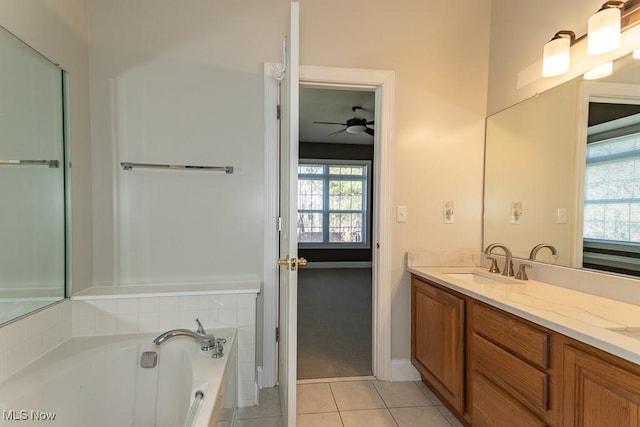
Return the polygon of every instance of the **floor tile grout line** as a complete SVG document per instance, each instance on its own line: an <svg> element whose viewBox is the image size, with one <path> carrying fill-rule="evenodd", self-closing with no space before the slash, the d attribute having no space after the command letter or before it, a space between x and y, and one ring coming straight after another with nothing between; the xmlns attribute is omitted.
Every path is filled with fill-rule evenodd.
<svg viewBox="0 0 640 427"><path fill-rule="evenodd" d="M337 411L340 412L340 408L339 408L338 404L331 382L327 383L329 385L329 389L331 393L332 398ZM344 426L344 421L343 423L342 418L340 415L341 421L343 424Z"/></svg>

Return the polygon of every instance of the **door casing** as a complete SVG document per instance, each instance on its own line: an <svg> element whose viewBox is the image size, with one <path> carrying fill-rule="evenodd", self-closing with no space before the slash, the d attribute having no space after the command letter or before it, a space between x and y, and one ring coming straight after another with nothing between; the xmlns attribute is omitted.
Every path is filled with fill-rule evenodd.
<svg viewBox="0 0 640 427"><path fill-rule="evenodd" d="M391 235L392 213L391 199L392 163L392 123L395 75L393 71L311 66L300 66L300 85L316 87L352 89L365 89L375 91L375 114L376 130L374 140L375 150L373 191L374 195L373 218L373 266L372 270L373 304L373 375L380 380L391 380ZM278 94L278 83L273 76L274 63L264 63L265 116L264 245L264 271L262 301L263 312L262 337L262 368L258 367L258 383L260 387L271 387L277 384L277 344L275 337L278 316L277 297L277 283L278 272L275 262L278 256L277 212L278 190L277 184L278 170L273 166L278 164L278 123L277 116Z"/></svg>

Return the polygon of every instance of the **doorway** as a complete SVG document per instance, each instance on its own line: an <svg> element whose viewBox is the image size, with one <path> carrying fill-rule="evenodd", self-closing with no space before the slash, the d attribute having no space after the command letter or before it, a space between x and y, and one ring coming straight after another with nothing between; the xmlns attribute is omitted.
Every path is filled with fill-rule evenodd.
<svg viewBox="0 0 640 427"><path fill-rule="evenodd" d="M298 380L372 376L372 233L374 197L372 192L375 131L375 93L372 89L360 90L308 86L300 85L298 193L298 254L308 261L307 268L300 269L298 279L298 351L297 364Z"/></svg>
<svg viewBox="0 0 640 427"><path fill-rule="evenodd" d="M373 192L376 196L374 209L378 214L372 225L373 260L372 265L372 288L373 312L372 316L373 344L372 364L374 376L381 380L392 380L390 312L391 308L391 240L390 225L392 221L391 204L391 145L394 92L394 75L393 71L307 66L300 66L300 81L307 86L368 90L375 91L375 121L376 131L375 140L376 158L372 168L376 178L373 183ZM277 235L273 227L277 213L278 187L275 176L278 152L278 124L277 119L278 83L274 76L274 68L277 64L265 63L265 196L265 270L263 287L264 291L259 299L259 315L263 319L261 344L262 350L262 365L257 367L260 387L271 387L278 382L277 362L278 358L278 349L282 344L276 340L278 310L277 299L277 268L272 261L278 257L277 246Z"/></svg>

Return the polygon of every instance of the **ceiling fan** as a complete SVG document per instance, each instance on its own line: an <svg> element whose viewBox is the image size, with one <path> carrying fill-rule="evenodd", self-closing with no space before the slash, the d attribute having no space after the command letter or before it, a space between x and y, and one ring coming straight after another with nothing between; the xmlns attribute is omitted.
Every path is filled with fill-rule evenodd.
<svg viewBox="0 0 640 427"><path fill-rule="evenodd" d="M362 113L368 111L359 106L353 106L352 110L354 114L354 117L347 120L346 123L328 122L312 122L315 124L326 124L339 125L346 126L346 128L327 134L330 136L345 132L352 133L352 134L365 133L372 136L374 135L374 130L367 125L373 125L375 121L368 121L364 118Z"/></svg>

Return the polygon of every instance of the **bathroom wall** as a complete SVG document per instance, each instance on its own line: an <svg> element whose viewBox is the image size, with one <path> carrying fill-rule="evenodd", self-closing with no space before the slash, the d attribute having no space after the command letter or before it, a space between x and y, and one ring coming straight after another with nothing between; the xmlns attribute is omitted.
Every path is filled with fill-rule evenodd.
<svg viewBox="0 0 640 427"><path fill-rule="evenodd" d="M0 24L32 47L69 72L69 95L70 135L72 171L72 212L73 224L72 247L73 253L71 266L74 290L81 290L92 283L92 247L91 166L89 119L89 89L88 34L88 16L86 0L45 0L41 1L3 0L0 4Z"/></svg>
<svg viewBox="0 0 640 427"><path fill-rule="evenodd" d="M190 0L182 3L169 0L115 1L89 0L92 101L92 133L94 188L94 284L197 282L247 279L260 280L262 275L263 243L263 86L262 61L277 60L285 26L288 3L253 1L240 2ZM121 170L120 161L151 163L234 166L234 174L194 171Z"/></svg>
<svg viewBox="0 0 640 427"><path fill-rule="evenodd" d="M91 61L94 231L94 283L103 284L155 281L198 280L241 275L262 277L263 121L262 63L280 61L280 46L288 17L289 1L208 2L197 0L178 2L166 0L115 1L89 0ZM369 1L302 1L301 6L301 64L395 70L396 76L393 140L393 204L408 207L408 223L393 224L392 231L392 254L392 358L410 358L410 286L404 263L407 250L478 250L481 240L483 143L488 71L490 0L465 0L461 2ZM123 161L232 164L237 170L232 176L146 171L123 173L116 163ZM455 201L455 224L443 225L442 208L447 200Z"/></svg>

